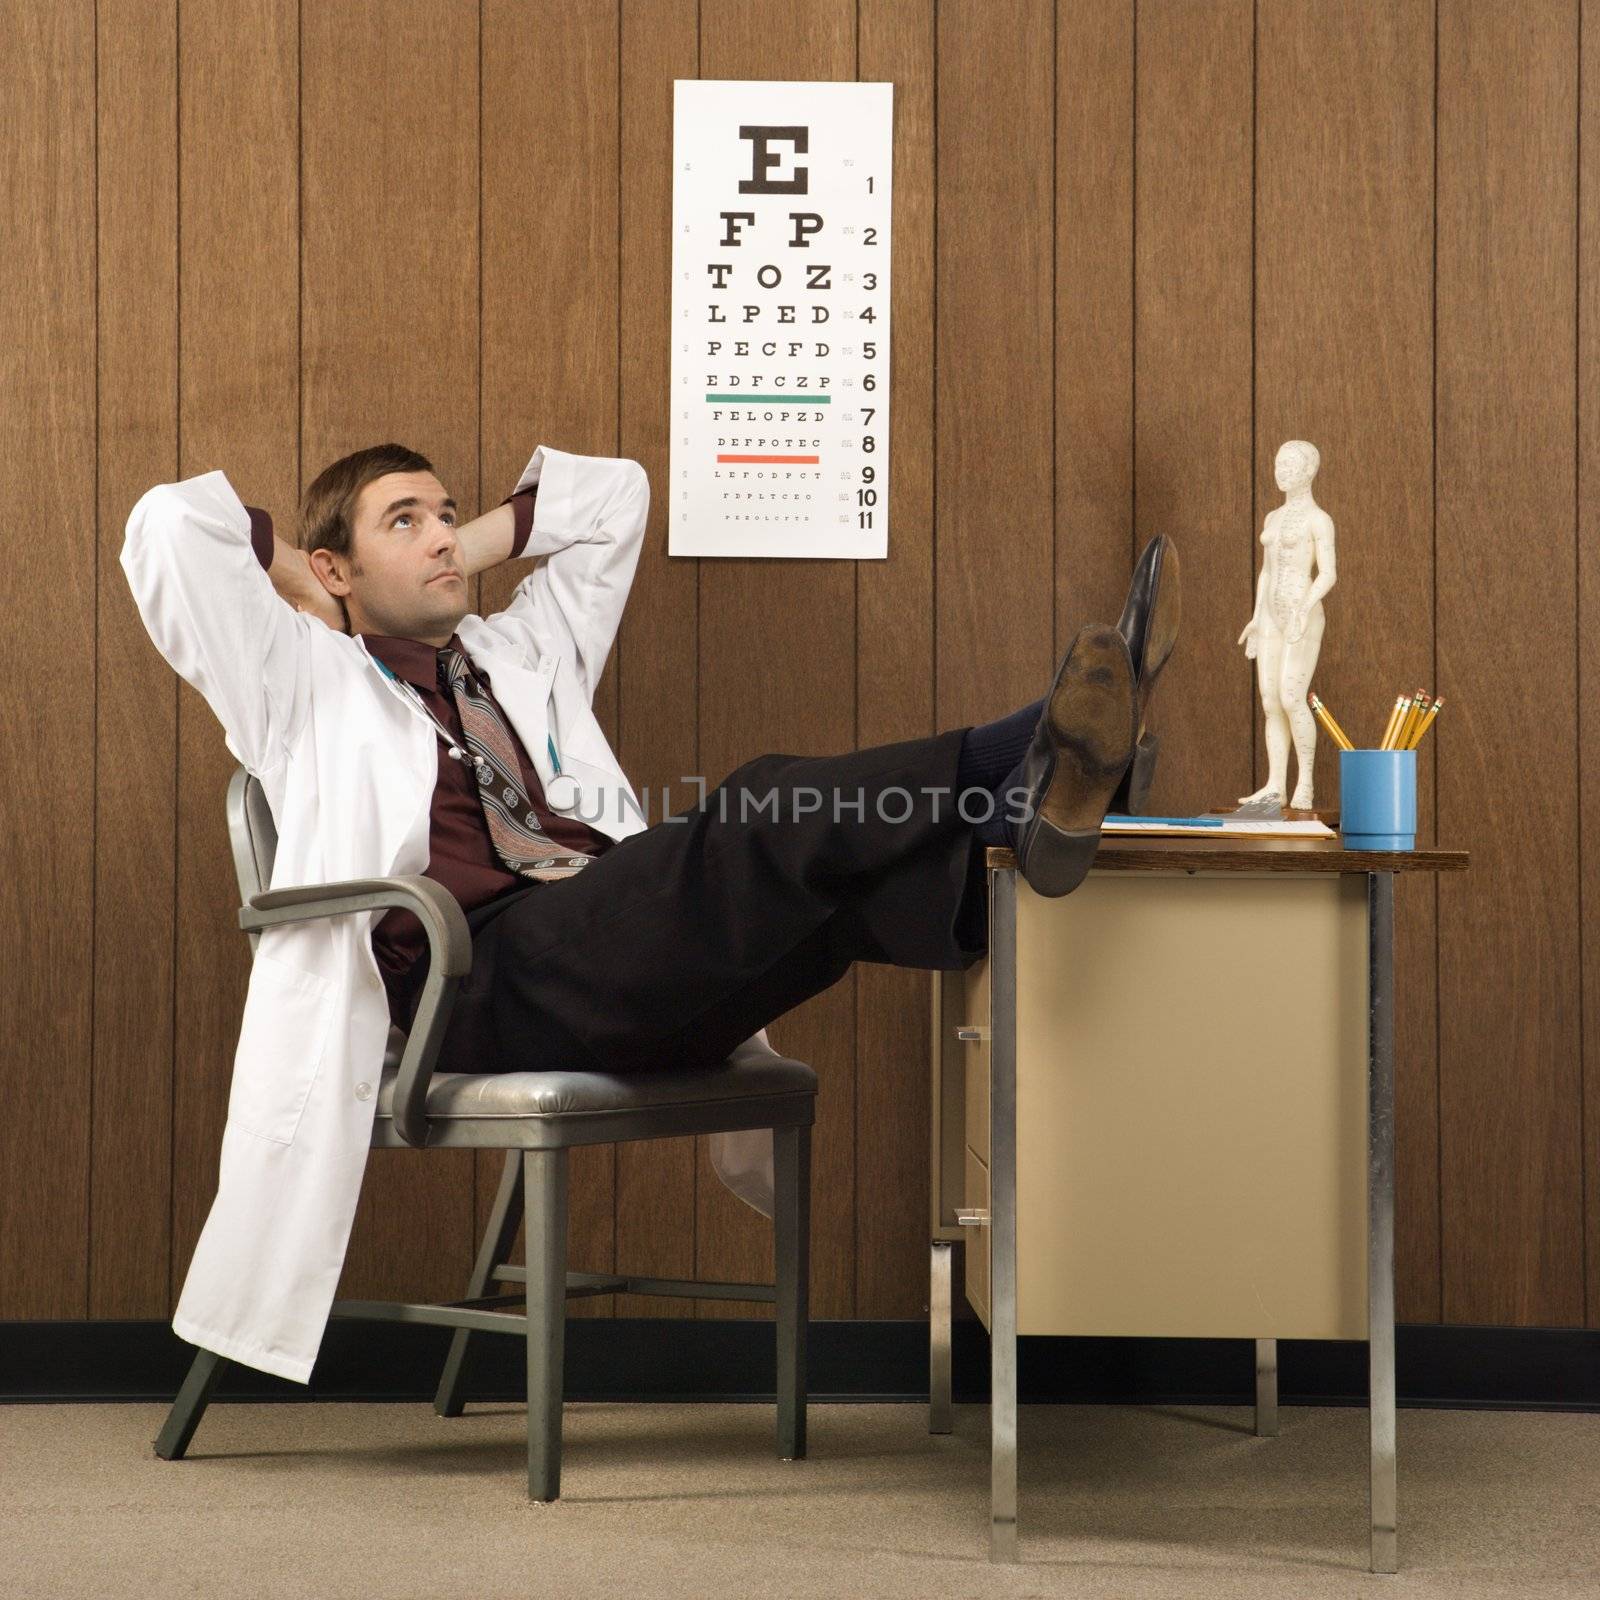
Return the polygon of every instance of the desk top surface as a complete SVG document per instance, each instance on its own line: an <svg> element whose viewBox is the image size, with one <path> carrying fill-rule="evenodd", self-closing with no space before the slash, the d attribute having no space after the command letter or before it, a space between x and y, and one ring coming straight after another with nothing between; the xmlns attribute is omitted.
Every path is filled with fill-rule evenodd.
<svg viewBox="0 0 1600 1600"><path fill-rule="evenodd" d="M1367 851L1346 850L1338 839L1272 837L1207 839L1198 837L1103 835L1091 870L1160 872L1193 871L1370 873L1375 872L1413 873L1464 870L1469 864L1468 852L1459 850ZM1017 856L1009 849L989 847L985 855L990 869L1017 869Z"/></svg>

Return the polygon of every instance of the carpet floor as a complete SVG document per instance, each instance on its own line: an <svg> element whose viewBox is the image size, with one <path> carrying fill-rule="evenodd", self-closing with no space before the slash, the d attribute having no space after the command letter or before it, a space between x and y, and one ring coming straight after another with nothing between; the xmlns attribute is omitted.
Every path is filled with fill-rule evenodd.
<svg viewBox="0 0 1600 1600"><path fill-rule="evenodd" d="M1282 1407L1277 1438L1255 1439L1248 1408L1033 1406L1021 1412L1021 1566L996 1568L987 1561L988 1409L958 1406L954 1434L930 1437L921 1406L820 1404L810 1409L810 1459L790 1464L775 1459L770 1405L569 1405L562 1500L546 1506L526 1500L524 1413L516 1406L483 1403L448 1421L423 1404L221 1404L207 1412L185 1462L161 1462L150 1448L166 1408L148 1405L16 1405L0 1409L0 1594L43 1600L122 1596L221 1596L303 1600L541 1597L907 1596L1088 1596L1314 1600L1327 1595L1600 1597L1600 1414L1401 1410L1398 1427L1400 1574L1367 1573L1367 1412L1356 1408Z"/></svg>

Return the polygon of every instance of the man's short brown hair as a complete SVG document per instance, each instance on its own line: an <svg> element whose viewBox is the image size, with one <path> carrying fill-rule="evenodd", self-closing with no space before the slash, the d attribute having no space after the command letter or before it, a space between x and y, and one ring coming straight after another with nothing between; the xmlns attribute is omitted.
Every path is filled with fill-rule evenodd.
<svg viewBox="0 0 1600 1600"><path fill-rule="evenodd" d="M352 559L355 509L362 490L376 479L392 473L434 471L432 464L422 454L393 442L360 449L330 464L313 480L302 497L298 518L298 547L307 552L321 548Z"/></svg>

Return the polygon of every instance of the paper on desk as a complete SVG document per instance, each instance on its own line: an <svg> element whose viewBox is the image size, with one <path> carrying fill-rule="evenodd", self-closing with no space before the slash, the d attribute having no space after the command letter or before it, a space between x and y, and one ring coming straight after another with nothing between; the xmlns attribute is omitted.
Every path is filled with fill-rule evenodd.
<svg viewBox="0 0 1600 1600"><path fill-rule="evenodd" d="M1169 822L1107 821L1102 826L1102 835L1148 835L1189 836L1207 839L1222 837L1293 837L1336 838L1337 832L1319 820L1236 820L1222 819L1221 826L1173 824Z"/></svg>

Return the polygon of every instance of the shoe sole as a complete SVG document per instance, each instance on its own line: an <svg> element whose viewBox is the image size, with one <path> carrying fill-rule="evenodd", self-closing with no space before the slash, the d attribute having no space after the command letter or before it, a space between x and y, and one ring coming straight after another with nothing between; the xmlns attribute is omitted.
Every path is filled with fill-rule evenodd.
<svg viewBox="0 0 1600 1600"><path fill-rule="evenodd" d="M1044 721L1055 753L1055 767L1034 815L1025 826L1018 853L1023 875L1036 893L1054 898L1070 892L1082 881L1099 846L1101 822L1134 754L1137 705L1132 665L1123 636L1115 628L1084 628L1077 635L1047 699Z"/></svg>
<svg viewBox="0 0 1600 1600"><path fill-rule="evenodd" d="M1180 564L1176 548L1168 541L1164 545L1155 580L1155 600L1146 630L1138 676L1143 705L1148 703L1148 696L1175 646L1181 618Z"/></svg>
<svg viewBox="0 0 1600 1600"><path fill-rule="evenodd" d="M1175 647L1181 616L1180 568L1176 547L1163 537L1155 577L1155 599L1142 642L1141 662L1137 664L1139 715L1139 735L1135 755L1124 782L1113 799L1112 810L1138 815L1145 805L1154 776L1158 751L1158 737L1145 729L1145 718L1156 680Z"/></svg>

